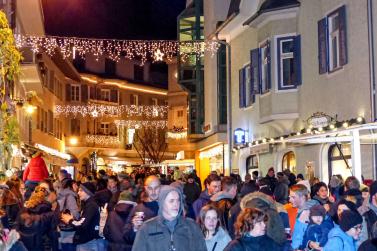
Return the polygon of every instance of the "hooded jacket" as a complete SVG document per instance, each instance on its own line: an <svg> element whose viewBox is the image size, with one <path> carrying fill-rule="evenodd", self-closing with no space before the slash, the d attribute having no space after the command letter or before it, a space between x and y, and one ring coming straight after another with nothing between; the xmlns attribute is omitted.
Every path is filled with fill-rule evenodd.
<svg viewBox="0 0 377 251"><path fill-rule="evenodd" d="M203 235L199 227L193 220L182 216L183 206L183 196L180 190L171 186L162 186L159 195L159 212L158 216L145 222L141 228L137 233L135 241L133 246L132 251L172 250L179 251L207 251L207 250ZM165 200L169 193L174 191L179 194L180 202L180 207L176 218L170 221L166 220L163 215L163 208Z"/></svg>
<svg viewBox="0 0 377 251"><path fill-rule="evenodd" d="M219 209L220 214L219 216L222 227L223 225L228 232L229 229L228 224L228 220L231 207L235 204L233 200L234 198L229 194L224 191L222 191L212 196L209 204L213 205L217 208Z"/></svg>
<svg viewBox="0 0 377 251"><path fill-rule="evenodd" d="M339 226L336 226L329 232L328 237L328 241L326 245L324 246L323 251L356 251L356 242L352 237L348 235L343 231L341 230Z"/></svg>
<svg viewBox="0 0 377 251"><path fill-rule="evenodd" d="M132 246L127 244L126 243L123 238L122 232L118 230L123 228L127 221L129 215L134 206L134 204L127 201L119 201L115 207L114 210L109 213L104 229L104 236L109 243L109 250L131 250Z"/></svg>
<svg viewBox="0 0 377 251"><path fill-rule="evenodd" d="M195 200L193 204L193 208L195 215L195 217L198 217L200 212L201 208L209 202L211 197L208 194L207 190L206 190L202 192L197 200Z"/></svg>
<svg viewBox="0 0 377 251"><path fill-rule="evenodd" d="M227 232L221 227L220 226L217 232L211 239L205 240L206 244L207 250L212 251L223 251L224 249L231 240L231 239Z"/></svg>
<svg viewBox="0 0 377 251"><path fill-rule="evenodd" d="M256 208L266 213L268 217L268 220L266 224L266 235L280 245L285 244L286 240L286 236L284 230L284 225L282 219L279 214L278 209L275 202L267 195L263 193L259 192L255 192L245 196L241 201L241 209L248 208Z"/></svg>
<svg viewBox="0 0 377 251"><path fill-rule="evenodd" d="M48 178L48 171L45 163L43 159L39 153L37 156L32 158L26 168L23 174L23 180L24 182L28 180L32 181L39 182L47 178Z"/></svg>

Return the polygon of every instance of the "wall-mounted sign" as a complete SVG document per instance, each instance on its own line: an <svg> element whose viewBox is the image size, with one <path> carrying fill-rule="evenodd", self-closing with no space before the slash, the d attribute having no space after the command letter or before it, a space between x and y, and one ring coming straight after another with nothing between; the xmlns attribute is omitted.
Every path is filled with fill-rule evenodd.
<svg viewBox="0 0 377 251"><path fill-rule="evenodd" d="M241 129L242 128L237 128L236 130L235 128L234 135L234 143L237 144L245 144L246 141L245 136L245 130Z"/></svg>
<svg viewBox="0 0 377 251"><path fill-rule="evenodd" d="M315 128L326 127L330 125L335 119L328 115L322 112L316 112L306 120L307 123L309 127Z"/></svg>

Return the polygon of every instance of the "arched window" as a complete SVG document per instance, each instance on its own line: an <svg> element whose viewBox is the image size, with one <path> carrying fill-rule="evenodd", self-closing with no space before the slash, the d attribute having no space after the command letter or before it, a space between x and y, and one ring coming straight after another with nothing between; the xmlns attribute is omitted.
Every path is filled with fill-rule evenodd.
<svg viewBox="0 0 377 251"><path fill-rule="evenodd" d="M289 169L291 172L296 173L296 159L295 155L293 151L288 151L290 152L285 153L282 160L282 170Z"/></svg>

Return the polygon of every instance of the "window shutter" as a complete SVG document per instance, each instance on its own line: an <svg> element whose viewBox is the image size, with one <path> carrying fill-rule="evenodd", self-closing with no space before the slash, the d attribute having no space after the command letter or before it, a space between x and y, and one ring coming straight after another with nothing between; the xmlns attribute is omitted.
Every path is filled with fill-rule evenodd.
<svg viewBox="0 0 377 251"><path fill-rule="evenodd" d="M134 99L133 94L130 94L130 104L132 105L136 105L134 103Z"/></svg>
<svg viewBox="0 0 377 251"><path fill-rule="evenodd" d="M118 103L118 90L114 89L113 89L111 90L110 91L110 100L111 102Z"/></svg>
<svg viewBox="0 0 377 251"><path fill-rule="evenodd" d="M267 41L266 53L267 57L267 89L270 90L271 88L271 55L270 51L271 53L270 46L270 41Z"/></svg>
<svg viewBox="0 0 377 251"><path fill-rule="evenodd" d="M299 35L294 38L294 52L293 50L294 58L294 71L293 80L295 85L298 86L302 84L301 69L301 36Z"/></svg>
<svg viewBox="0 0 377 251"><path fill-rule="evenodd" d="M90 99L96 99L95 96L95 88L96 87L92 86L90 88Z"/></svg>
<svg viewBox="0 0 377 251"><path fill-rule="evenodd" d="M260 92L259 81L259 48L257 48L250 51L250 62L251 62L250 66L251 90L251 98L252 102L255 102L255 95L259 93Z"/></svg>
<svg viewBox="0 0 377 251"><path fill-rule="evenodd" d="M70 84L66 84L66 101L71 101L71 85Z"/></svg>
<svg viewBox="0 0 377 251"><path fill-rule="evenodd" d="M244 73L244 69L240 69L239 72L239 107L241 108L245 107L245 84L244 82L245 78Z"/></svg>
<svg viewBox="0 0 377 251"><path fill-rule="evenodd" d="M346 7L344 4L343 6L339 8L339 62L340 66L346 65L348 61L347 52L347 41L346 22Z"/></svg>
<svg viewBox="0 0 377 251"><path fill-rule="evenodd" d="M101 100L101 88L97 88L96 86L96 98L97 100Z"/></svg>
<svg viewBox="0 0 377 251"><path fill-rule="evenodd" d="M81 102L82 102L86 103L88 99L88 86L84 84L82 85L81 86Z"/></svg>
<svg viewBox="0 0 377 251"><path fill-rule="evenodd" d="M327 50L328 52L327 43L327 18L322 18L318 23L318 50L319 70L319 74L323 74L327 72L328 68L328 55Z"/></svg>

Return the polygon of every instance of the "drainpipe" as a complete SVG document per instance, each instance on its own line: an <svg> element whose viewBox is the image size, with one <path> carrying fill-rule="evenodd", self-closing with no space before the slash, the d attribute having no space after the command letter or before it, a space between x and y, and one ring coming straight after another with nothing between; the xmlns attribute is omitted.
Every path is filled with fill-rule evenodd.
<svg viewBox="0 0 377 251"><path fill-rule="evenodd" d="M376 88L375 69L374 46L374 37L373 14L373 0L367 0L367 8L368 30L368 35L369 59L370 81L370 85L371 113L371 121L374 122L376 121ZM377 172L376 167L377 169L377 148L375 144L372 144L373 158L373 165L374 163L373 174L375 180L376 178ZM374 130L372 130L371 133L374 133Z"/></svg>

